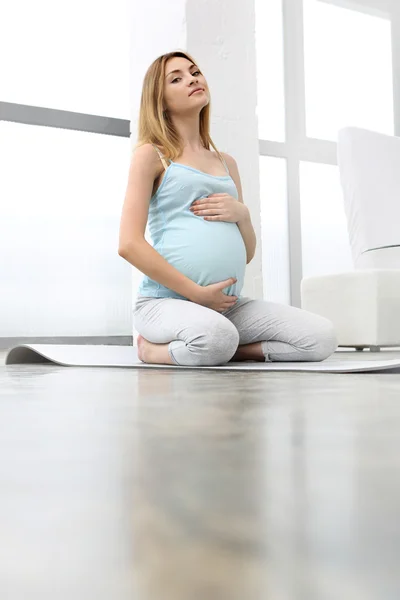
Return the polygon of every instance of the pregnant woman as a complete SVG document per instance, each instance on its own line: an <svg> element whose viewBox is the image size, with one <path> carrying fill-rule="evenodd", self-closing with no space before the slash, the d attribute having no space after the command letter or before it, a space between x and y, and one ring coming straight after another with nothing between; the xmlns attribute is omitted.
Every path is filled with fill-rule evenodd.
<svg viewBox="0 0 400 600"><path fill-rule="evenodd" d="M297 308L268 301L241 296L246 266L254 257L256 242L249 211L243 201L240 177L235 159L217 150L210 136L210 94L206 79L191 56L184 52L177 51L160 56L150 66L144 78L140 110L138 143L132 157L120 225L119 254L143 273L134 310L134 324L138 334L138 355L141 362L190 366L219 365L232 361L323 361L337 349L337 343L332 323L324 318ZM144 240L147 221L153 245Z"/></svg>

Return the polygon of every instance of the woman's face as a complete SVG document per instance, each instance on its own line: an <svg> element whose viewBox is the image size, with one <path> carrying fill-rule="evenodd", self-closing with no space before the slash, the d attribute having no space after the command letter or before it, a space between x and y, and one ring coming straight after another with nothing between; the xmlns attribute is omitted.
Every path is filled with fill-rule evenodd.
<svg viewBox="0 0 400 600"><path fill-rule="evenodd" d="M172 115L192 112L195 108L198 112L209 103L209 92L206 80L196 65L192 64L188 59L181 57L173 57L167 61L165 70L164 89L164 108ZM202 91L193 92L200 87Z"/></svg>

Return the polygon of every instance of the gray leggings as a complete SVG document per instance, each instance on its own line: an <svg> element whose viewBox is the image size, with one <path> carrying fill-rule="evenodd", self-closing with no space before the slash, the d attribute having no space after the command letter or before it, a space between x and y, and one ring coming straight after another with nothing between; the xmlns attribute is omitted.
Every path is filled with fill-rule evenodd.
<svg viewBox="0 0 400 600"><path fill-rule="evenodd" d="M242 345L260 342L266 361L323 361L337 349L337 341L333 326L328 319L301 309L264 300L240 297L234 306L221 313L188 300L137 296L134 312L134 325L139 334L152 343L164 344L168 343L169 356L176 365L189 366L209 366L227 364L236 352L238 345Z"/></svg>

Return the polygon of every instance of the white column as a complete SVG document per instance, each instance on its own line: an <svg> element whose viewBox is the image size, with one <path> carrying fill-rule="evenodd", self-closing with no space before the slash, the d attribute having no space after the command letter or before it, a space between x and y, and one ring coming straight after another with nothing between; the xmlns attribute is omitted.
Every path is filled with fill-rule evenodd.
<svg viewBox="0 0 400 600"><path fill-rule="evenodd" d="M255 15L254 0L187 0L187 49L194 57L203 71L210 87L211 95L211 136L218 149L232 155L237 162L242 183L244 203L249 207L257 239L256 255L247 267L245 282L242 294L255 298L262 298L262 278L261 249L258 129L256 111L256 101Z"/></svg>

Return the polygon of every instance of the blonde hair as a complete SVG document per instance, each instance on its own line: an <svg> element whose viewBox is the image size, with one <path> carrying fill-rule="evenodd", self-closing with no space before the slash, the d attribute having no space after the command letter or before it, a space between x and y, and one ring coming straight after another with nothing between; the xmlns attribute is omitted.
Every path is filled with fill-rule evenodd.
<svg viewBox="0 0 400 600"><path fill-rule="evenodd" d="M173 125L167 114L163 111L165 66L169 59L175 57L185 58L193 64L197 64L188 53L181 51L172 51L157 58L149 67L144 78L141 99L138 129L138 141L135 147L148 143L160 146L163 150L164 156L172 161L183 153L183 141ZM211 145L222 160L222 156L211 139L210 132L210 101L201 111L199 117L199 129L200 137L205 148L209 150Z"/></svg>

